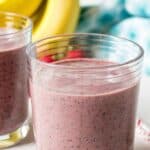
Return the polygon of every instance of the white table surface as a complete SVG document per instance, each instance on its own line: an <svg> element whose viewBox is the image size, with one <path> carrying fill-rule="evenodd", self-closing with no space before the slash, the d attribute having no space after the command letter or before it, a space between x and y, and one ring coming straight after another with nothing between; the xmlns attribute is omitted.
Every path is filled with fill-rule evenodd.
<svg viewBox="0 0 150 150"><path fill-rule="evenodd" d="M17 145L11 148L5 149L6 150L36 150L36 147L34 141L32 129L31 129L30 133L29 133L27 138ZM138 150L150 150L150 142L149 142L145 140L140 136L137 134L136 133L135 140L135 148L133 149Z"/></svg>
<svg viewBox="0 0 150 150"><path fill-rule="evenodd" d="M32 131L31 131L27 138L19 144L11 148L7 149L4 150L36 150L36 147L34 142L33 137ZM135 140L135 150L150 150L150 142L148 142L141 137L142 136L136 135Z"/></svg>
<svg viewBox="0 0 150 150"><path fill-rule="evenodd" d="M17 145L11 148L7 149L4 150L36 150L36 147L34 142L33 133L32 129L31 129L27 137L27 138ZM143 138L143 137L136 132L135 139L135 150L150 150L150 140L149 142L144 139ZM144 97L145 95L146 97L147 99L147 93L148 93L149 93L149 97L150 97L150 93L148 92L149 90L148 89L148 85L150 85L150 77L148 78L143 78L141 84L142 82L142 86L140 87L142 87L140 91L140 95L141 101ZM143 104L145 103L143 100L144 103L140 103L141 105L145 105ZM146 114L145 117L147 117ZM147 90L147 92L145 91Z"/></svg>

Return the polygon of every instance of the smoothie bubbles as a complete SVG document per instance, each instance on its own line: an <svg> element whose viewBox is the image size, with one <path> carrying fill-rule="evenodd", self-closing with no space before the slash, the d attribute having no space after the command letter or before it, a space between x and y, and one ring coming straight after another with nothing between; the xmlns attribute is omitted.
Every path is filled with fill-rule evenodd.
<svg viewBox="0 0 150 150"><path fill-rule="evenodd" d="M72 34L70 35L61 35L44 39L32 44L27 52L30 60L30 82L32 102L34 132L38 150L133 150L134 134L136 109L138 98L138 94L143 54L143 50L137 44L127 40L106 35L96 34Z"/></svg>
<svg viewBox="0 0 150 150"><path fill-rule="evenodd" d="M31 20L23 16L11 13L4 13L0 12L0 148L8 147L17 143L27 135L29 129L28 122L28 76L26 50L27 45L31 42L31 33L32 25Z"/></svg>

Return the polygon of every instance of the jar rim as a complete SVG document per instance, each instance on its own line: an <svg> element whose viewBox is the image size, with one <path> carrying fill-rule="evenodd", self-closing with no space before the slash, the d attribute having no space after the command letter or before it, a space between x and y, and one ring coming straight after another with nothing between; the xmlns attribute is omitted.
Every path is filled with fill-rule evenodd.
<svg viewBox="0 0 150 150"><path fill-rule="evenodd" d="M13 32L9 33L0 34L0 37L5 37L5 36L9 38L9 36L13 36L16 35L21 32L25 33L26 32L32 30L33 24L32 20L28 17L23 15L12 12L6 12L8 11L4 12L6 11L0 11L0 15L3 15L7 17L13 17L11 18L16 17L17 17L27 22L27 25L20 30L14 30Z"/></svg>
<svg viewBox="0 0 150 150"><path fill-rule="evenodd" d="M106 34L89 33L73 33L71 34L61 34L53 36L49 36L40 40L34 42L30 44L29 45L27 48L27 54L31 60L33 60L39 63L40 64L44 65L48 67L62 69L70 69L74 70L87 69L114 69L119 67L123 67L132 64L138 64L141 59L142 61L142 59L144 55L144 51L142 47L137 43L131 40L121 37L114 36ZM41 43L47 40L55 39L62 37L60 38L67 37L80 37L82 36L84 37L89 36L98 37L98 38L102 37L107 38L111 38L113 40L118 40L122 41L127 42L137 47L139 51L139 54L135 57L123 63L107 65L108 66L90 67L80 67L80 68L73 66L68 66L60 64L51 63L47 63L39 60L39 59L34 56L31 55L32 49L32 48Z"/></svg>

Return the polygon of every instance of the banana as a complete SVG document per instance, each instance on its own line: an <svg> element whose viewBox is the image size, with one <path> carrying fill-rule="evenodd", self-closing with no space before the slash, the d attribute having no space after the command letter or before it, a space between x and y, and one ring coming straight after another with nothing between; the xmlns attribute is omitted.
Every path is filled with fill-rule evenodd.
<svg viewBox="0 0 150 150"><path fill-rule="evenodd" d="M42 17L43 11L44 11L46 6L46 1L48 0L43 0L38 9L33 13L31 17L30 17L34 24L34 29L36 26L36 24L39 20L40 22L41 15Z"/></svg>
<svg viewBox="0 0 150 150"><path fill-rule="evenodd" d="M6 11L18 13L23 15L30 16L38 9L42 2L42 0L29 0L31 1L27 0L26 1L24 0L0 0L0 11Z"/></svg>
<svg viewBox="0 0 150 150"><path fill-rule="evenodd" d="M79 0L63 0L65 1L57 0L47 0L45 6L45 7L41 15L38 19L40 21L36 21L35 26L33 30L33 41L36 41L49 35L53 35L65 33L69 33L74 31L78 19L79 13Z"/></svg>

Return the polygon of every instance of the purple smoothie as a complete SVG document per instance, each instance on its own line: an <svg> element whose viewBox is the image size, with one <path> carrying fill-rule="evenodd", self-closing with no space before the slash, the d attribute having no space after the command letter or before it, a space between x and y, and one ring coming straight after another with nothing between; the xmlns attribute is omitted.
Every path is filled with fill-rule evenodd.
<svg viewBox="0 0 150 150"><path fill-rule="evenodd" d="M27 62L26 58L25 47L16 47L12 44L2 45L1 43L0 48L0 135L3 135L14 131L20 127L24 123L27 118L28 108L28 103L27 98L28 100L27 81L28 76L27 67ZM5 41L1 42L2 43Z"/></svg>
<svg viewBox="0 0 150 150"><path fill-rule="evenodd" d="M34 81L32 81L32 99L33 113L35 137L38 149L39 150L133 150L135 116L138 91L138 81L134 82L128 81L131 77L130 75L122 77L122 79L113 79L103 80L99 78L99 73L91 74L86 74L86 76L79 72L77 77L76 74L68 75L62 71L59 70L57 74L52 71L50 75L49 72L44 72L37 64L36 69L39 71L35 72L33 67L33 71ZM92 59L86 59L65 60L56 62L55 64L66 66L82 68L86 66L91 67L106 66L112 64L109 62L104 62ZM119 70L115 72L109 72L109 75L118 75L124 70Z"/></svg>

